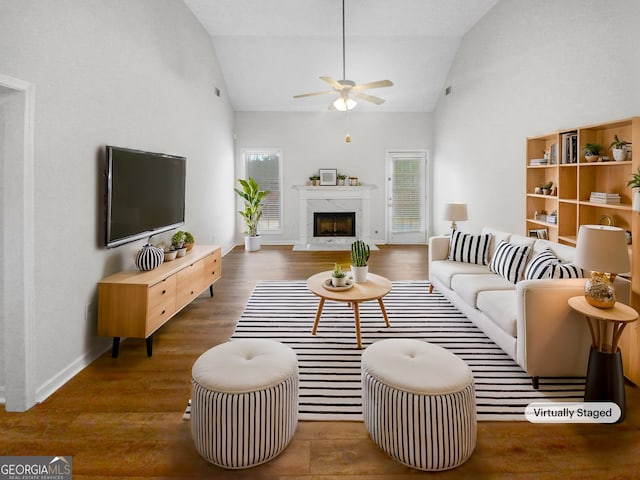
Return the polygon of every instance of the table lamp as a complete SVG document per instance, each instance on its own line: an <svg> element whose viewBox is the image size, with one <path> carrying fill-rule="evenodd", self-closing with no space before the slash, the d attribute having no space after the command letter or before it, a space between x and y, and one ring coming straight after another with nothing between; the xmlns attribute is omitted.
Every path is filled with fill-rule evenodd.
<svg viewBox="0 0 640 480"><path fill-rule="evenodd" d="M445 206L445 212L444 219L451 222L451 232L455 231L457 228L456 221L463 221L468 220L467 204L463 203L447 203Z"/></svg>
<svg viewBox="0 0 640 480"><path fill-rule="evenodd" d="M630 263L625 232L622 228L600 225L581 225L578 233L574 264L584 270L591 272L591 277L585 284L585 297L588 303L599 308L608 308L613 307L616 301L615 291L612 282L616 274L630 271Z"/></svg>

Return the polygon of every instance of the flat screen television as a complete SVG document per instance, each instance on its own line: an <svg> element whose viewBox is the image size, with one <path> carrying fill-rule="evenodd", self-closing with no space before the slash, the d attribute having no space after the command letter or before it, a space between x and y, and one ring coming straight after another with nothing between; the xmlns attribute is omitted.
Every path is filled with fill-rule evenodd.
<svg viewBox="0 0 640 480"><path fill-rule="evenodd" d="M106 177L107 181L106 204L106 248L114 247L172 229L184 224L185 218L185 199L186 157L123 148L107 145L106 150Z"/></svg>

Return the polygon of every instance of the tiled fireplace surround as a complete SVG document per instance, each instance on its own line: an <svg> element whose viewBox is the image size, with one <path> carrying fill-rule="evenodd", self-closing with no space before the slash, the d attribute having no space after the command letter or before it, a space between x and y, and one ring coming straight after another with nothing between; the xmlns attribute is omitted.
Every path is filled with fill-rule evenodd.
<svg viewBox="0 0 640 480"><path fill-rule="evenodd" d="M298 240L294 247L295 250L347 250L355 239L361 239L373 246L370 236L370 194L373 186L365 186L296 186L299 194L299 217L298 221L299 229ZM314 212L355 212L356 222L356 237L313 237Z"/></svg>

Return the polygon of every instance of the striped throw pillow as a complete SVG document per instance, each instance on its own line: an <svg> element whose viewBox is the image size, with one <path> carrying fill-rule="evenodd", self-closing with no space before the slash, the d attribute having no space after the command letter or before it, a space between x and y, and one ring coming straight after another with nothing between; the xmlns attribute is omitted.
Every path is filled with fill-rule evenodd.
<svg viewBox="0 0 640 480"><path fill-rule="evenodd" d="M524 277L526 280L545 279L551 278L552 263L560 261L551 249L547 248L546 250L538 254L528 263L525 270Z"/></svg>
<svg viewBox="0 0 640 480"><path fill-rule="evenodd" d="M491 234L485 234L475 235L463 233L457 230L452 233L450 242L449 255L448 259L454 261L484 265L488 265L488 258L489 246L491 238Z"/></svg>
<svg viewBox="0 0 640 480"><path fill-rule="evenodd" d="M521 280L525 269L530 249L528 246L518 246L502 241L501 241L496 250L489 267L491 271L500 275L512 283L516 283Z"/></svg>
<svg viewBox="0 0 640 480"><path fill-rule="evenodd" d="M551 278L563 279L564 278L584 278L584 272L582 269L571 263L562 264L559 260L551 265Z"/></svg>

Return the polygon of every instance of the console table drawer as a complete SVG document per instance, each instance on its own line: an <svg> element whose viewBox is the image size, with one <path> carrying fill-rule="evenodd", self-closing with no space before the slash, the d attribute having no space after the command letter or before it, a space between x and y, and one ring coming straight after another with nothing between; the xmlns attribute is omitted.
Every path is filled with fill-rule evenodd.
<svg viewBox="0 0 640 480"><path fill-rule="evenodd" d="M202 288L206 288L213 284L217 279L221 277L221 269L222 265L221 258L221 250L216 250L216 251L207 256L204 260L204 264L203 279Z"/></svg>
<svg viewBox="0 0 640 480"><path fill-rule="evenodd" d="M176 306L179 309L190 302L201 293L203 288L202 283L202 279L204 276L205 260L203 259L188 266L176 274L177 280L177 285Z"/></svg>
<svg viewBox="0 0 640 480"><path fill-rule="evenodd" d="M176 312L176 276L174 275L165 279L159 283L150 287L148 294L147 316L146 329L145 335L149 335L168 320Z"/></svg>

